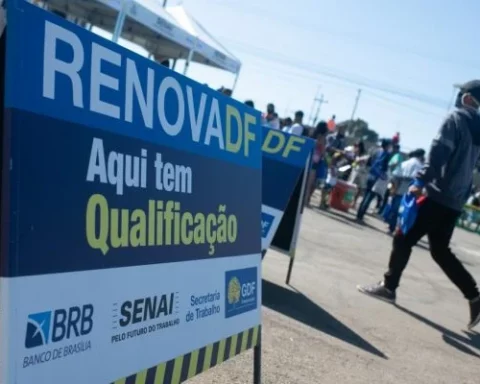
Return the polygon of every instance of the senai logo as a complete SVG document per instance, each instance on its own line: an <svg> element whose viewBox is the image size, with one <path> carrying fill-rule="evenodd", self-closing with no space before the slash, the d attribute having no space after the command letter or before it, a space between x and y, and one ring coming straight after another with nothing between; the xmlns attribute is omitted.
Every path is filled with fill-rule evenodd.
<svg viewBox="0 0 480 384"><path fill-rule="evenodd" d="M225 306L225 317L228 318L253 310L257 308L257 267L228 271L226 273L226 283Z"/></svg>
<svg viewBox="0 0 480 384"><path fill-rule="evenodd" d="M32 348L46 345L50 343L55 343L63 340L86 335L90 333L93 327L93 307L90 303L81 307L76 306L65 309L60 309L36 313L28 315L25 343L25 348Z"/></svg>

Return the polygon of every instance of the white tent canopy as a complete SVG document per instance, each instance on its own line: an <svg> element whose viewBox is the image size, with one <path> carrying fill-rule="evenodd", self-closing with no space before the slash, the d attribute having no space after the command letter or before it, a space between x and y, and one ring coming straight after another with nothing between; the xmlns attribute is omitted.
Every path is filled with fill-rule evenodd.
<svg viewBox="0 0 480 384"><path fill-rule="evenodd" d="M233 73L237 73L240 69L241 63L238 59L216 40L210 35L206 29L189 14L183 6L175 6L167 7L167 11L176 21L182 28L197 38L197 45L195 51L204 57L208 58L213 63L219 67L227 70Z"/></svg>
<svg viewBox="0 0 480 384"><path fill-rule="evenodd" d="M40 1L51 10L63 13L70 19L82 24L89 24L107 31L115 35L115 30L119 29L121 37L142 47L152 54L157 59L184 59L226 70L233 73L238 74L241 64L233 55L224 53L220 50L213 47L208 43L201 40L198 34L193 34L178 22L177 18L163 7L160 0L44 0Z"/></svg>

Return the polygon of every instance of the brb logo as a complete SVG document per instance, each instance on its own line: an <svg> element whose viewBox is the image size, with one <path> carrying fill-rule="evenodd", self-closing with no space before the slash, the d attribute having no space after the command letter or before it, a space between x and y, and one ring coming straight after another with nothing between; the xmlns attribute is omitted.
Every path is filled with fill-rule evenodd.
<svg viewBox="0 0 480 384"><path fill-rule="evenodd" d="M225 317L228 318L253 310L257 308L257 267L228 271L226 273L226 283L225 306Z"/></svg>
<svg viewBox="0 0 480 384"><path fill-rule="evenodd" d="M262 211L261 218L262 238L266 238L268 235L271 228L272 224L274 220L274 216L271 215L263 212Z"/></svg>
<svg viewBox="0 0 480 384"><path fill-rule="evenodd" d="M92 330L93 326L93 315L94 309L92 304L86 304L81 307L77 306L71 307L67 309L60 309L36 313L28 315L25 343L25 348L32 348L46 345L50 343L54 343L89 334Z"/></svg>

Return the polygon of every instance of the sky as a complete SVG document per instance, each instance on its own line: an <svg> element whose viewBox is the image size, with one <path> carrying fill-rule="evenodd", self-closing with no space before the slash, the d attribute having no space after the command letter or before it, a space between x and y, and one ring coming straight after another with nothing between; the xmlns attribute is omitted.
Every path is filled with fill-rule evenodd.
<svg viewBox="0 0 480 384"><path fill-rule="evenodd" d="M242 68L233 97L241 101L252 99L257 109L265 110L267 103L273 102L280 116L292 115L297 110L304 110L307 123L311 115L313 98L322 94L328 102L321 105L320 118L326 120L335 114L338 121L349 119L352 114L358 90L362 89L355 117L364 119L383 137L390 137L399 130L404 149L427 148L452 104L453 85L480 77L480 57L475 30L480 12L480 2L476 0L404 0L400 1L368 0L261 0L168 0L168 5L182 4L209 32L242 62ZM233 86L234 74L193 63L189 68L188 76L213 88ZM183 71L183 63L178 63L176 70Z"/></svg>

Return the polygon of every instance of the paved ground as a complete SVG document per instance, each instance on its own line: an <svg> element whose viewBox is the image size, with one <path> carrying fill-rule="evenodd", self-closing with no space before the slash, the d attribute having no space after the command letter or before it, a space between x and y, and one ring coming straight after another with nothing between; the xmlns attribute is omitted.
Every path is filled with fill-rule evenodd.
<svg viewBox="0 0 480 384"><path fill-rule="evenodd" d="M282 384L412 383L459 384L480 382L480 333L465 332L468 315L467 304L429 256L427 243L415 249L398 293L397 307L367 297L355 291L356 284L380 281L386 265L392 238L384 233L385 225L374 218L367 218L368 226L361 226L352 222L353 216L334 212L328 213L308 209L304 215L291 286L284 285L288 262L287 257L270 250L263 264L263 383ZM252 353L248 352L192 380L192 384L223 383L240 384L252 382ZM453 242L453 249L480 282L480 237L457 229Z"/></svg>

